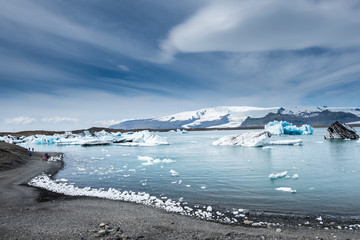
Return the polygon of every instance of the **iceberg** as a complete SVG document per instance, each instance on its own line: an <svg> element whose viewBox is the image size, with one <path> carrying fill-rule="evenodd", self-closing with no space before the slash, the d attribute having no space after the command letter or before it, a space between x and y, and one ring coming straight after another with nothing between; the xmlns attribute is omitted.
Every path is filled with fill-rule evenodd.
<svg viewBox="0 0 360 240"><path fill-rule="evenodd" d="M282 178L286 176L288 172L286 171L283 172L274 174L275 173L271 173L269 176L269 178L273 180L274 179Z"/></svg>
<svg viewBox="0 0 360 240"><path fill-rule="evenodd" d="M265 130L270 132L271 134L278 135L286 134L291 135L309 135L313 134L313 130L311 126L306 124L305 124L300 127L298 127L292 124L285 121L273 121L265 125Z"/></svg>
<svg viewBox="0 0 360 240"><path fill-rule="evenodd" d="M254 147L259 147L264 146L269 144L269 140L271 136L271 134L267 131L263 131L261 132L249 132L237 135L235 135L225 136L213 142L213 145L224 145L235 146Z"/></svg>
<svg viewBox="0 0 360 240"><path fill-rule="evenodd" d="M169 144L165 139L152 132L146 131L138 131L140 132L122 134L119 132L113 133L109 133L103 130L103 131L91 133L91 132L87 130L78 134L74 134L70 132L67 132L63 134L45 135L34 135L26 137L23 136L19 138L19 137L9 135L0 137L0 140L10 143L16 144L20 144L27 143L39 145L79 145L86 146L109 145L115 143L119 143L120 145L141 146L154 146L166 144Z"/></svg>
<svg viewBox="0 0 360 240"><path fill-rule="evenodd" d="M131 134L127 134L122 136L126 139L124 143L119 143L120 145L135 146L152 146L163 145L167 145L169 144L165 139L154 133L147 130L144 131L136 132L135 132Z"/></svg>

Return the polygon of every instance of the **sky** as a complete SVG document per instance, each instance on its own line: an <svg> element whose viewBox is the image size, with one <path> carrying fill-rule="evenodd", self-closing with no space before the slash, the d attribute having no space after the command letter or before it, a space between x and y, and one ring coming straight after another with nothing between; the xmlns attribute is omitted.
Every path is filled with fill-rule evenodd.
<svg viewBox="0 0 360 240"><path fill-rule="evenodd" d="M159 117L180 112L218 106L256 106L260 107L293 106L326 106L360 107L360 0L240 0L197 0L170 1L166 0L51 0L0 0L0 131L17 131L31 129L60 130L72 130L98 126L108 126L126 119Z"/></svg>

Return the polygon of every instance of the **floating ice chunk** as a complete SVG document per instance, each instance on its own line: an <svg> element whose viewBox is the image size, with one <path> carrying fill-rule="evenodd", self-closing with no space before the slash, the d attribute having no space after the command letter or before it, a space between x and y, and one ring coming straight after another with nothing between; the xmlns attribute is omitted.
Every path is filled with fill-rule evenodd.
<svg viewBox="0 0 360 240"><path fill-rule="evenodd" d="M212 207L210 206L208 206L206 210L209 212L212 212Z"/></svg>
<svg viewBox="0 0 360 240"><path fill-rule="evenodd" d="M202 188L200 189L206 189L206 186L204 185L200 187Z"/></svg>
<svg viewBox="0 0 360 240"><path fill-rule="evenodd" d="M292 124L285 121L274 121L267 124L266 124L264 129L272 134L277 135L287 134L292 135L306 135L313 134L313 130L311 126L305 124L300 127L298 127Z"/></svg>
<svg viewBox="0 0 360 240"><path fill-rule="evenodd" d="M180 174L174 170L170 170L170 172L172 175L173 176L177 176Z"/></svg>
<svg viewBox="0 0 360 240"><path fill-rule="evenodd" d="M135 132L135 133L123 135L124 139L125 137L124 143L120 143L120 145L135 146L152 146L163 145L167 145L169 144L165 139L154 133L150 132L146 130L146 131Z"/></svg>
<svg viewBox="0 0 360 240"><path fill-rule="evenodd" d="M188 185L185 186L188 188L190 188L192 186L188 184Z"/></svg>
<svg viewBox="0 0 360 240"><path fill-rule="evenodd" d="M177 161L170 159L169 159L163 159L162 162L165 163L172 163Z"/></svg>
<svg viewBox="0 0 360 240"><path fill-rule="evenodd" d="M262 147L262 149L273 149L274 147L269 146L266 146Z"/></svg>
<svg viewBox="0 0 360 240"><path fill-rule="evenodd" d="M316 217L316 220L321 221L322 221L322 217L320 215L317 219Z"/></svg>
<svg viewBox="0 0 360 240"><path fill-rule="evenodd" d="M213 145L224 145L237 146L252 147L256 147L268 145L271 134L267 131L264 131L260 132L249 132L238 135L235 135L225 136L213 142Z"/></svg>
<svg viewBox="0 0 360 240"><path fill-rule="evenodd" d="M298 179L299 177L299 175L297 174L295 174L290 178L294 179Z"/></svg>
<svg viewBox="0 0 360 240"><path fill-rule="evenodd" d="M282 178L286 176L288 172L286 171L279 173L274 173L276 174L272 173L270 174L269 177L271 179L275 179Z"/></svg>
<svg viewBox="0 0 360 240"><path fill-rule="evenodd" d="M287 140L282 140L270 141L269 144L272 145L291 145L298 146L303 144L303 140L301 139L291 139Z"/></svg>
<svg viewBox="0 0 360 240"><path fill-rule="evenodd" d="M151 161L154 159L152 157L146 156L138 156L138 158L137 156L138 160L147 161Z"/></svg>
<svg viewBox="0 0 360 240"><path fill-rule="evenodd" d="M293 188L287 187L279 187L274 190L287 192L296 193L296 190L291 189Z"/></svg>

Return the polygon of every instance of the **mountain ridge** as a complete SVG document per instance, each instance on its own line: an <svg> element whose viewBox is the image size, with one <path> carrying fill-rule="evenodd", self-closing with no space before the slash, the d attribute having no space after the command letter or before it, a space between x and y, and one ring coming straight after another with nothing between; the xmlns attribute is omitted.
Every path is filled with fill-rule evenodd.
<svg viewBox="0 0 360 240"><path fill-rule="evenodd" d="M330 107L324 106L320 107L308 106L282 107L273 107L265 108L245 106L220 106L212 108L205 108L193 111L187 111L161 117L129 120L125 120L117 124L109 126L109 128L116 129L173 129L182 128L186 129L199 128L230 128L254 126L256 127L265 125L267 122L275 120L292 122L297 125L308 124L318 126L328 125L337 120L347 122L353 122L360 121L360 108L354 107Z"/></svg>

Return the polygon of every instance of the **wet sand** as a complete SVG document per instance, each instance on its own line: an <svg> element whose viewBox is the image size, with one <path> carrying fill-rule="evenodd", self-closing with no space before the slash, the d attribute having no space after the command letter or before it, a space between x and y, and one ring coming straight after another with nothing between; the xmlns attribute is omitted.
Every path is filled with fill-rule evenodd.
<svg viewBox="0 0 360 240"><path fill-rule="evenodd" d="M228 225L201 220L193 217L188 217L169 213L153 207L133 203L85 197L71 197L53 193L33 187L28 186L27 182L34 177L42 173L54 174L63 167L63 162L43 162L43 153L33 153L32 157L26 158L26 162L22 165L13 169L0 171L0 239L360 239L359 231L311 229L307 227L258 228L235 225ZM98 227L102 223L106 223L102 227Z"/></svg>

